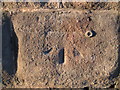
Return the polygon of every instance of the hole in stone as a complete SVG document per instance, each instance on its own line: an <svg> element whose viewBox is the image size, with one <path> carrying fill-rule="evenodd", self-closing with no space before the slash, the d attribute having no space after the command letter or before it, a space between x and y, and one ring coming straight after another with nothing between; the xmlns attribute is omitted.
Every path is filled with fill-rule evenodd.
<svg viewBox="0 0 120 90"><path fill-rule="evenodd" d="M88 37L92 37L96 35L96 32L92 30L90 31L86 31L85 36Z"/></svg>
<svg viewBox="0 0 120 90"><path fill-rule="evenodd" d="M64 62L64 48L62 48L59 52L58 57L59 55L59 64L63 64Z"/></svg>
<svg viewBox="0 0 120 90"><path fill-rule="evenodd" d="M85 34L86 37L92 37L93 35L92 31L87 31Z"/></svg>
<svg viewBox="0 0 120 90"><path fill-rule="evenodd" d="M86 34L89 36L92 34L89 32Z"/></svg>

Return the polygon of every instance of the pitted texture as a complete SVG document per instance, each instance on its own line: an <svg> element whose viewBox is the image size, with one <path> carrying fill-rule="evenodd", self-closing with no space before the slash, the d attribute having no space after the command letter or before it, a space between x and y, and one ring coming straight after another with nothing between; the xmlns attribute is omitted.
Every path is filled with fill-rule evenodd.
<svg viewBox="0 0 120 90"><path fill-rule="evenodd" d="M57 10L53 11L43 12L45 11L37 12L26 12L17 14L14 16L12 18L14 29L18 38L19 49L17 74L18 78L24 80L23 85L17 85L14 87L45 87L43 88L49 87L53 88L54 87L60 87L64 88L69 87L73 88L94 87L109 87L112 82L109 78L113 72L117 69L116 63L118 63L118 56L119 58L118 52L119 48L118 33L118 28L117 19L118 13L115 11L94 11L94 12L71 10ZM94 30L94 37L85 37L85 33L90 30Z"/></svg>

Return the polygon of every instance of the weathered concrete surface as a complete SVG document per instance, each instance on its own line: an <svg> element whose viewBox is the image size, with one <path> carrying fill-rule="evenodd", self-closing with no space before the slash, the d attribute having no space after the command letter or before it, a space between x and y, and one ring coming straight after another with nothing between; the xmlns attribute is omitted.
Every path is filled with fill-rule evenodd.
<svg viewBox="0 0 120 90"><path fill-rule="evenodd" d="M116 65L119 63L119 43L118 36L119 38L118 30L119 26L118 19L118 12L113 10L94 11L90 12L88 11L66 10L46 10L44 9L38 12L26 12L17 14L12 17L13 27L18 39L18 49L17 70L16 74L20 83L15 83L14 87L30 87L34 88L59 87L66 88L70 87L74 88L93 87L101 88L105 87L109 87L113 82L114 73L115 73L117 68L120 68ZM85 34L88 31L92 31L93 35L92 37L86 37Z"/></svg>
<svg viewBox="0 0 120 90"><path fill-rule="evenodd" d="M87 10L85 9L90 10L119 10L119 3L117 2L64 2L63 4L63 8L70 8L82 10ZM48 2L7 2L3 2L3 7L4 9L8 9L10 12L12 9L16 9L19 10L21 8L38 8L36 9L42 8L53 9L58 8L58 6L57 2L49 2L51 0L48 0Z"/></svg>

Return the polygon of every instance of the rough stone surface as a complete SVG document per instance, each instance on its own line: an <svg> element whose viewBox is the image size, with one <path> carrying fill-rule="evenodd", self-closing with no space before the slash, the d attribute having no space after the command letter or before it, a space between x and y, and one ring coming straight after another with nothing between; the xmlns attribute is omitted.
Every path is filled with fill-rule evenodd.
<svg viewBox="0 0 120 90"><path fill-rule="evenodd" d="M17 69L16 76L18 77L19 83L15 83L14 87L23 87L40 88L40 87L44 88L49 87L54 88L58 87L67 88L71 87L72 88L96 87L98 88L109 87L113 82L113 78L116 71L119 58L119 43L118 36L119 38L118 30L119 26L118 19L118 12L113 10L109 10L89 11L82 11L70 9L68 10L48 10L42 9L44 10L33 12L22 12L12 16L12 21L14 30L18 39L18 50L17 65ZM92 31L93 35L92 37L86 37L85 34L88 30Z"/></svg>
<svg viewBox="0 0 120 90"><path fill-rule="evenodd" d="M118 2L64 2L63 4L62 2L62 7L60 7L61 8L67 9L72 8L70 9L85 10L119 10L119 6L120 6ZM16 9L18 11L20 11L21 8L30 8L34 9L32 8L38 9L42 8L47 9L55 9L59 8L58 6L58 3L56 2L3 2L2 5L3 3L3 8L9 11L13 11L11 10Z"/></svg>

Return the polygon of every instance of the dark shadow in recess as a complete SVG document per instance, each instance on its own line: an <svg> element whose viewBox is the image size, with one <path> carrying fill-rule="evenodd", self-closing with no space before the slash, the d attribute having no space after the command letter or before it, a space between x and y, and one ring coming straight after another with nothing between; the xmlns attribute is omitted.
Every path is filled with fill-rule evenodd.
<svg viewBox="0 0 120 90"><path fill-rule="evenodd" d="M118 53L118 58L116 71L115 69L114 72L110 75L109 79L117 78L119 76L120 72L120 45L117 47L119 48ZM118 22L117 22L119 26L118 30L117 34L118 32L117 36L118 34L118 40L120 44L120 16L118 16Z"/></svg>
<svg viewBox="0 0 120 90"><path fill-rule="evenodd" d="M92 30L93 36L92 37L96 36L97 33L96 32Z"/></svg>
<svg viewBox="0 0 120 90"><path fill-rule="evenodd" d="M110 88L115 88L115 84L114 84L109 87Z"/></svg>
<svg viewBox="0 0 120 90"><path fill-rule="evenodd" d="M47 4L49 0L45 0L45 2L40 2L41 7L42 7L46 6L44 5Z"/></svg>
<svg viewBox="0 0 120 90"><path fill-rule="evenodd" d="M4 71L9 75L14 75L16 73L17 69L17 64L18 50L18 39L14 31L13 25L11 20L9 12L5 11L7 12L3 12L2 21L2 71Z"/></svg>
<svg viewBox="0 0 120 90"><path fill-rule="evenodd" d="M89 87L84 87L83 90L89 90Z"/></svg>
<svg viewBox="0 0 120 90"><path fill-rule="evenodd" d="M64 48L62 48L59 52L58 56L59 58L59 64L63 64L64 62Z"/></svg>

